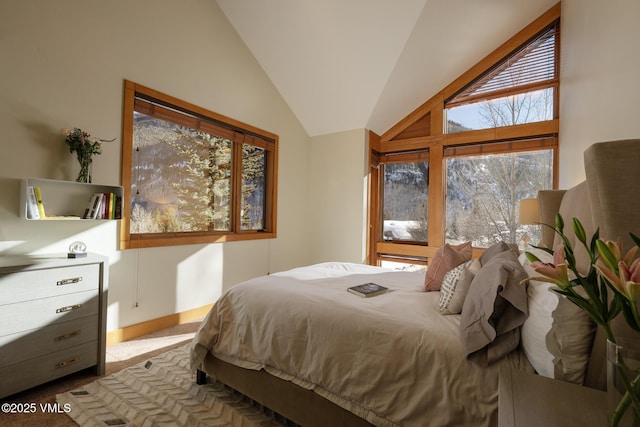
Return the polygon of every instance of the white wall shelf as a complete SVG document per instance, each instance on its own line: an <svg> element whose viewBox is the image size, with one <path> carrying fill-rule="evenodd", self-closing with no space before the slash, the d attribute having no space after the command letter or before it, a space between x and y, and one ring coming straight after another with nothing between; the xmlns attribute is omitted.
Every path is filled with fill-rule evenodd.
<svg viewBox="0 0 640 427"><path fill-rule="evenodd" d="M35 178L27 178L22 181L20 213L20 217L29 220L43 220L29 218L27 214L27 195L28 187L38 187L40 190L47 220L58 220L81 219L93 194L98 193L113 193L122 200L124 194L122 186L103 185L90 183L81 183L73 181L69 181Z"/></svg>

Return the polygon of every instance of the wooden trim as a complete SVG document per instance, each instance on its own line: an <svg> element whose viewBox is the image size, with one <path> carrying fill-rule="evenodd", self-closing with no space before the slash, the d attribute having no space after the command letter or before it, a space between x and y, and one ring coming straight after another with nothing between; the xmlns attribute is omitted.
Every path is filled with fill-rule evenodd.
<svg viewBox="0 0 640 427"><path fill-rule="evenodd" d="M428 219L427 240L430 246L441 246L444 242L445 214L445 198L446 192L444 178L443 146L442 141L436 146L432 146L430 150L428 197Z"/></svg>
<svg viewBox="0 0 640 427"><path fill-rule="evenodd" d="M474 155L486 153L494 154L503 153L513 153L546 149L557 148L557 138L553 136L551 137L543 137L534 139L520 140L512 140L487 144L472 144L446 147L444 151L444 158L451 157Z"/></svg>
<svg viewBox="0 0 640 427"><path fill-rule="evenodd" d="M390 164L412 162L426 162L430 161L430 155L429 150L421 149L423 150L412 152L405 152L397 154L385 155L380 155L380 163Z"/></svg>
<svg viewBox="0 0 640 427"><path fill-rule="evenodd" d="M376 247L376 252L379 254L393 255L415 257L429 258L434 256L439 247L428 246L424 245L397 243L377 242Z"/></svg>
<svg viewBox="0 0 640 427"><path fill-rule="evenodd" d="M277 223L278 172L278 150L274 148L277 147L280 139L276 136L274 140L275 146L267 151L267 170L265 171L267 175L266 179L267 191L270 194L265 203L266 214L265 221L265 231L271 234L274 239L276 237Z"/></svg>
<svg viewBox="0 0 640 427"><path fill-rule="evenodd" d="M164 329L181 324L189 323L202 318L211 310L213 304L210 304L182 312L172 314L111 331L107 332L107 346L117 344L126 341Z"/></svg>
<svg viewBox="0 0 640 427"><path fill-rule="evenodd" d="M368 135L368 139L369 149L378 152L382 151L381 150L380 145L381 147L381 137L374 132L370 130L369 129Z"/></svg>
<svg viewBox="0 0 640 427"><path fill-rule="evenodd" d="M444 120L444 100L442 97L438 97L440 102L432 108L430 112L431 116L431 123L430 127L433 135L440 135L444 134L444 129L445 125Z"/></svg>
<svg viewBox="0 0 640 427"><path fill-rule="evenodd" d="M195 235L165 236L153 238L132 238L127 243L127 248L144 248L182 245L193 244L201 244L220 243L238 241L268 239L277 237L276 232L267 232L245 231L245 232L233 234L209 234Z"/></svg>
<svg viewBox="0 0 640 427"><path fill-rule="evenodd" d="M381 182L379 163L379 154L372 150L369 150L369 165L368 182L369 191L368 204L368 222L367 245L368 251L367 264L378 264L375 244L382 234L381 226L382 220L380 194L381 196L380 180Z"/></svg>
<svg viewBox="0 0 640 427"><path fill-rule="evenodd" d="M448 134L444 135L444 146L470 144L490 141L511 140L558 134L559 130L559 119L547 121L486 129Z"/></svg>
<svg viewBox="0 0 640 427"><path fill-rule="evenodd" d="M381 136L381 141L386 143L390 141L415 122L430 112L439 105L444 103L443 92L440 92L434 96L413 111Z"/></svg>
<svg viewBox="0 0 640 427"><path fill-rule="evenodd" d="M243 154L243 141L234 141L232 148L232 156L231 160L232 164L231 177L231 189L230 202L231 206L230 213L231 214L230 221L231 233L240 231L241 227L241 220L240 216L241 210L242 188L242 176Z"/></svg>
<svg viewBox="0 0 640 427"><path fill-rule="evenodd" d="M124 84L123 109L123 127L122 136L121 165L121 184L123 187L123 194L121 211L120 234L120 249L129 249L128 243L130 239L131 185L132 156L133 138L133 113L135 94L135 84L125 79Z"/></svg>
<svg viewBox="0 0 640 427"><path fill-rule="evenodd" d="M436 253L443 245L431 245L427 246L423 245L396 243L378 242L375 246L380 258L386 258L387 260L391 260L390 256L404 256L411 257L430 258L434 257ZM479 258L487 248L472 248L472 258ZM424 262L416 261L415 264L421 264Z"/></svg>
<svg viewBox="0 0 640 427"><path fill-rule="evenodd" d="M381 141L379 153L391 153L401 151L406 151L419 150L427 148L434 144L436 144L442 140L442 136L438 135L439 136L426 136L382 142Z"/></svg>
<svg viewBox="0 0 640 427"><path fill-rule="evenodd" d="M397 257L392 255L380 254L378 257L381 263L385 261L397 263L402 263L406 264L419 265L427 266L428 264L427 259L418 258L414 258L408 257L409 258Z"/></svg>
<svg viewBox="0 0 640 427"><path fill-rule="evenodd" d="M367 189L369 197L367 199L367 221L366 244L367 249L365 259L365 263L369 264L373 264L376 259L373 242L377 240L376 235L379 222L379 196L378 186L379 184L379 157L378 150L380 143L380 136L369 130L367 139L368 147L368 158Z"/></svg>

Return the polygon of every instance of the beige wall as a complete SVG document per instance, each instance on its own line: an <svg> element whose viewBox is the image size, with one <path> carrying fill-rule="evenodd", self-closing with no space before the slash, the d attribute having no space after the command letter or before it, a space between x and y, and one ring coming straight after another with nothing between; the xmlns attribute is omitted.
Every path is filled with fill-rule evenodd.
<svg viewBox="0 0 640 427"><path fill-rule="evenodd" d="M584 180L582 154L587 147L596 142L621 139L640 138L640 80L637 75L640 68L640 55L637 47L640 42L640 2L636 0L616 0L604 2L600 0L563 0L562 5L561 83L560 102L561 126L560 131L560 188L566 188Z"/></svg>
<svg viewBox="0 0 640 427"><path fill-rule="evenodd" d="M4 2L0 16L0 121L2 154L0 158L0 254L19 253L64 253L72 240L84 240L90 250L109 256L111 261L108 324L110 330L211 303L227 288L243 279L308 263L306 214L308 136L213 0L112 0L67 0L63 1L29 0ZM35 222L18 219L19 180L28 177L74 180L77 173L77 163L64 144L60 129L78 127L102 138L119 137L116 142L103 144L103 154L94 159L94 183L120 184L120 174L123 79L128 79L274 133L280 136L278 235L276 240L117 251L118 226L116 222L106 223Z"/></svg>
<svg viewBox="0 0 640 427"><path fill-rule="evenodd" d="M313 262L339 261L359 263L365 261L367 205L367 157L366 130L360 129L320 136L312 138L309 153L309 205L310 209L309 220L311 236L310 253Z"/></svg>

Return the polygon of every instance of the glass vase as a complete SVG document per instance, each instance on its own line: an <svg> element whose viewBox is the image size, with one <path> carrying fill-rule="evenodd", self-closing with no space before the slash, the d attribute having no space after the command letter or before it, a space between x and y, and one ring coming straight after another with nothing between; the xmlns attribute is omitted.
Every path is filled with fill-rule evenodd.
<svg viewBox="0 0 640 427"><path fill-rule="evenodd" d="M640 339L618 339L616 343L607 340L607 382L608 418L610 427L635 426L640 427Z"/></svg>
<svg viewBox="0 0 640 427"><path fill-rule="evenodd" d="M90 155L86 154L78 153L77 157L80 165L80 170L76 180L77 182L90 183L92 182L91 170L92 168L92 159Z"/></svg>

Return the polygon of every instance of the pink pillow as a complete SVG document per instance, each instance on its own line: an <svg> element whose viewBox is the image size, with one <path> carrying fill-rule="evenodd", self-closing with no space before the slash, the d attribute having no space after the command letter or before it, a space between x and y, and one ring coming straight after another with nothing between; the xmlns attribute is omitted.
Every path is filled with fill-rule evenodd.
<svg viewBox="0 0 640 427"><path fill-rule="evenodd" d="M470 260L472 255L472 249L471 242L467 242L459 245L451 245L447 243L437 251L428 266L425 278L425 291L435 291L440 290L443 279L447 272L465 262Z"/></svg>

